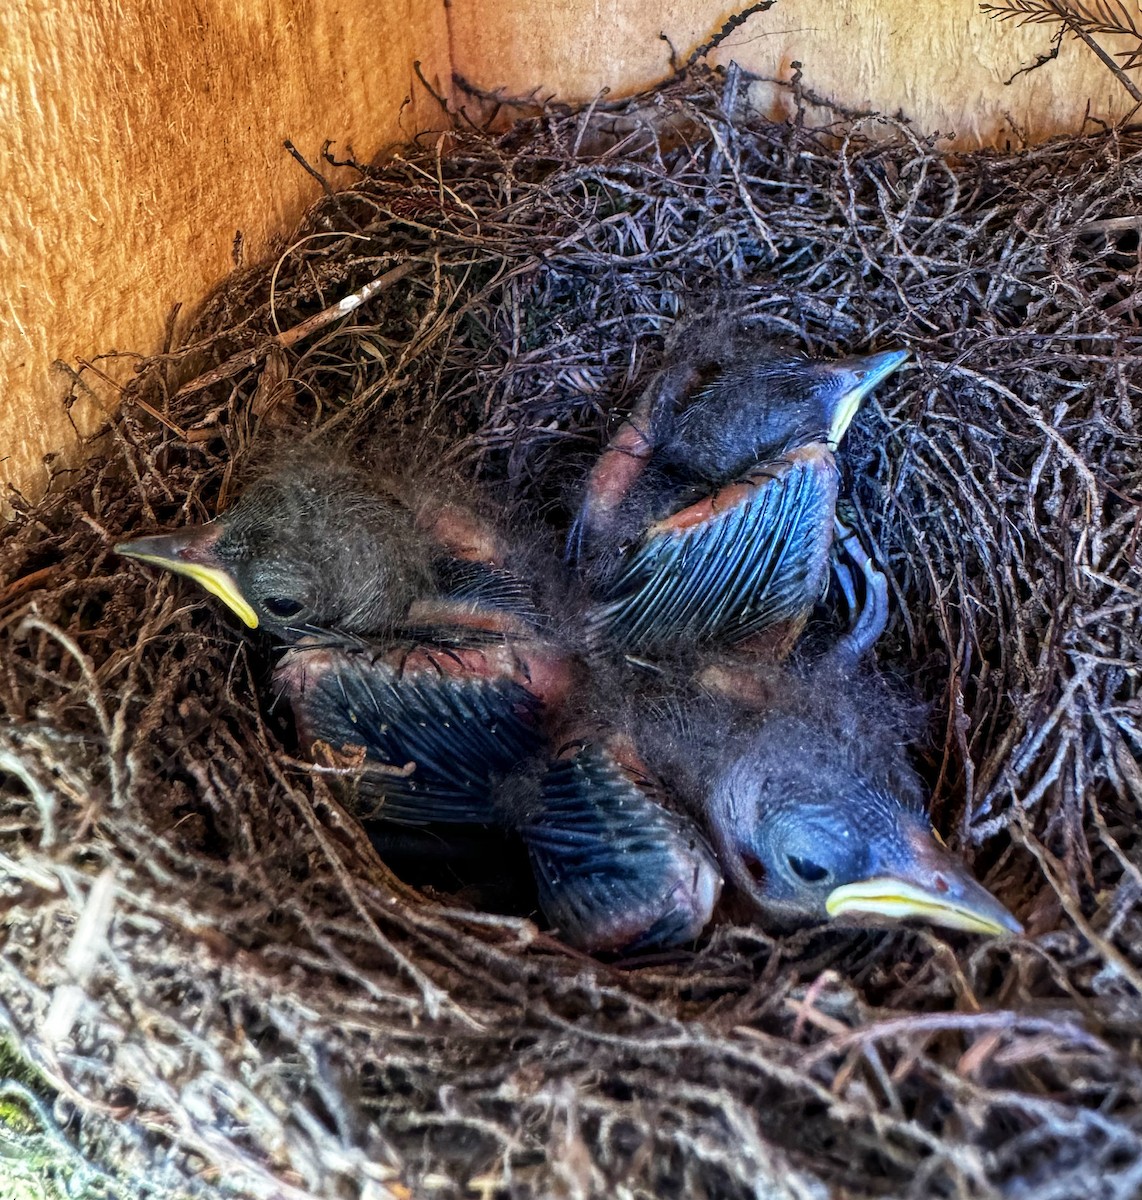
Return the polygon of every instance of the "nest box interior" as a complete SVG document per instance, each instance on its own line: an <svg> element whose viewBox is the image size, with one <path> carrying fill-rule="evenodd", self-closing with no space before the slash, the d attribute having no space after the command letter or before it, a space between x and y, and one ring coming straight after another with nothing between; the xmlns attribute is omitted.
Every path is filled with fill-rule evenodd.
<svg viewBox="0 0 1142 1200"><path fill-rule="evenodd" d="M1069 26L1031 0L999 22L966 2L762 2L735 17L710 4L290 2L33 5L20 0L0 29L0 169L12 199L0 212L8 317L0 326L0 473L8 485L0 567L0 1033L11 1055L0 1123L23 1150L10 1169L46 1195L182 1197L953 1197L1137 1195L1142 1182L1142 875L1139 871L1142 349L1138 318L1142 133L1132 124L1141 41L1126 5L1085 5ZM674 323L696 304L727 297L771 336L823 355L903 343L915 360L852 424L843 481L857 523L889 577L893 616L878 659L930 714L914 749L938 830L1026 925L1026 937L995 942L926 930L773 932L728 920L682 952L608 963L566 950L530 915L494 913L400 877L275 721L257 648L201 597L127 564L110 549L125 534L200 521L225 507L264 444L334 434L356 448L398 430L466 480L527 500L559 537L568 486L631 405Z"/></svg>

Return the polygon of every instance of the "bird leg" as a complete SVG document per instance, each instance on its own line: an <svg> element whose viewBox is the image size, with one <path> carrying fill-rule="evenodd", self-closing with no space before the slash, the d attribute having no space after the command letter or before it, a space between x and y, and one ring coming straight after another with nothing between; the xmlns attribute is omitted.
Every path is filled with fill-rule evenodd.
<svg viewBox="0 0 1142 1200"><path fill-rule="evenodd" d="M888 615L888 598L886 577L876 565L858 535L839 516L834 515L834 544L837 557L834 561L833 569L850 610L850 627L832 650L833 659L843 667L852 667L868 652L886 627ZM853 570L864 580L863 602L857 597Z"/></svg>

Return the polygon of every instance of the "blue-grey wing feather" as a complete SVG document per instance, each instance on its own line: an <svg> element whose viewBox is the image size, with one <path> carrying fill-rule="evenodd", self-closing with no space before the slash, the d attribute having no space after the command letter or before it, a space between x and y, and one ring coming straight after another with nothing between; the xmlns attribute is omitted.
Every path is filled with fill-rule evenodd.
<svg viewBox="0 0 1142 1200"><path fill-rule="evenodd" d="M363 652L333 652L323 651L319 670L307 671L304 687L291 697L298 723L311 742L320 740L335 748L362 747L365 759L360 785L363 817L414 823L494 823L497 819L491 797L498 780L541 747L537 699L516 681L458 676L422 670L404 672ZM402 776L368 769L371 763L399 769L412 762L411 773Z"/></svg>
<svg viewBox="0 0 1142 1200"><path fill-rule="evenodd" d="M818 598L826 573L836 483L813 463L803 463L757 488L747 499L688 529L650 534L632 550L626 563L608 580L602 600L588 615L593 636L634 652L673 642L733 644L803 614Z"/></svg>
<svg viewBox="0 0 1142 1200"><path fill-rule="evenodd" d="M598 745L586 745L571 756L552 763L542 781L537 806L516 823L530 856L543 912L567 940L589 949L638 949L675 945L694 938L706 923L720 888L720 875L704 839L693 822L658 805L650 781L635 778Z"/></svg>

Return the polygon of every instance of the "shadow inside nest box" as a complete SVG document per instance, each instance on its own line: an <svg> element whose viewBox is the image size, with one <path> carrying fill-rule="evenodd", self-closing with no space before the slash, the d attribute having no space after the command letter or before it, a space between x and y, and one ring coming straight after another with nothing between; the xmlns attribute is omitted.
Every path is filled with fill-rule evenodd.
<svg viewBox="0 0 1142 1200"><path fill-rule="evenodd" d="M368 822L366 827L370 841L384 863L399 879L431 896L478 911L538 918L537 890L523 842L516 835L482 827L465 831L458 837L455 826L401 826L394 823Z"/></svg>

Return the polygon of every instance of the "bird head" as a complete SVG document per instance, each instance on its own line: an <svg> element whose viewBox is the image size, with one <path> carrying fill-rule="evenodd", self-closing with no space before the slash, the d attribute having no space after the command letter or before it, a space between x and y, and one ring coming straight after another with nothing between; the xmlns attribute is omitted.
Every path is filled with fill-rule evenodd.
<svg viewBox="0 0 1142 1200"><path fill-rule="evenodd" d="M769 461L799 447L819 441L835 452L865 397L907 359L910 351L896 350L833 361L813 359L797 354L757 350L747 353L738 351L728 363L721 363L708 383L698 391L657 436L664 465L712 482L729 480L759 462Z"/></svg>
<svg viewBox="0 0 1142 1200"><path fill-rule="evenodd" d="M941 843L913 797L903 797L880 781L863 776L850 758L824 753L817 730L795 718L781 717L771 721L716 778L706 801L711 831L727 876L761 912L787 927L827 921L842 925L878 924L909 919L991 935L1022 932L1020 924Z"/></svg>
<svg viewBox="0 0 1142 1200"><path fill-rule="evenodd" d="M894 350L868 355L851 357L829 363L815 364L817 377L814 392L828 423L826 442L835 451L863 401L877 385L894 372L910 356L908 350Z"/></svg>
<svg viewBox="0 0 1142 1200"><path fill-rule="evenodd" d="M232 507L211 523L118 543L116 552L190 578L219 599L246 625L292 640L312 628L333 628L358 634L379 632L403 618L412 602L429 588L431 564L410 513L395 501L371 491L352 470L332 464L306 465L294 463L264 476L252 484Z"/></svg>

